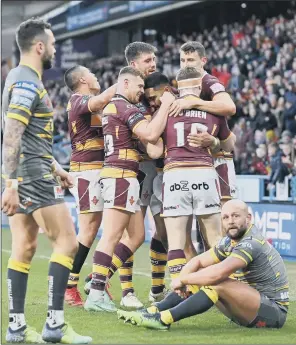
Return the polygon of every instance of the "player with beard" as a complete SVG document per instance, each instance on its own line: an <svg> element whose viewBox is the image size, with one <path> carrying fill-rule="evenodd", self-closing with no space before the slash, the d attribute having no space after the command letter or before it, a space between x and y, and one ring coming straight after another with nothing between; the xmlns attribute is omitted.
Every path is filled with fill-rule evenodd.
<svg viewBox="0 0 296 345"><path fill-rule="evenodd" d="M49 97L41 79L44 70L50 68L55 54L55 39L49 24L38 18L34 18L21 23L16 34L16 39L21 55L20 64L8 73L3 93L4 134L3 141L3 161L5 180L5 189L2 196L2 209L9 217L9 223L12 236L12 250L8 265L8 272L7 276L9 300L9 325L6 336L6 342L39 343L46 342L81 343L90 343L92 338L78 335L64 319L64 297L69 275L77 249L74 225L69 211L64 201L62 189L53 177L57 175L65 188L73 186L71 177L53 160L52 153L53 131L53 108ZM39 227L43 229L50 240L53 247L53 253L50 259L48 278L48 309L47 318L42 332L42 336L33 329L27 326L24 313L24 309L28 277L32 259L36 250Z"/></svg>
<svg viewBox="0 0 296 345"><path fill-rule="evenodd" d="M150 143L158 145L159 137L163 130L167 120L168 110L174 99L173 95L169 93L163 94L162 104L157 115L149 122L139 110L136 105L143 93L144 83L142 74L137 70L131 67L125 67L120 72L118 80L116 95L104 109L102 117L102 121L105 146L105 162L101 174L101 187L104 200L104 224L102 236L95 251L93 265L93 274L90 292L84 307L89 311L116 311L115 305L106 300L104 291L114 257L114 251L126 228L131 239L129 246L125 246L125 262L137 249L133 241L133 236L144 235L144 228L143 215L140 209L139 188L139 183L136 177L139 169L139 156L138 151L134 149L132 138L133 133L149 148Z"/></svg>
<svg viewBox="0 0 296 345"><path fill-rule="evenodd" d="M170 116L177 116L182 109L187 109L196 108L220 116L231 116L235 115L236 109L235 105L228 93L226 92L224 87L217 78L204 71L204 67L207 62L206 54L204 46L200 43L195 41L190 41L183 44L180 49L180 67L195 67L198 71L202 73L202 89L199 100L190 100L180 99L175 101L172 107ZM236 193L236 178L232 153L221 151L216 153L214 163L219 179L221 195L221 203L235 197ZM191 134L188 138L192 145L200 146L209 146L213 144L213 137L210 137L208 133ZM199 224L202 235L204 231L202 224ZM205 240L205 244L208 249L208 245ZM201 242L200 237L197 241Z"/></svg>
<svg viewBox="0 0 296 345"><path fill-rule="evenodd" d="M132 323L145 327L160 330L168 330L171 324L185 318L206 312L214 305L227 317L238 325L250 328L281 328L285 324L289 303L289 287L286 269L283 260L277 251L264 237L251 221L251 215L246 204L238 199L226 202L222 209L222 222L226 235L215 247L191 260L183 269L179 277L171 282L171 286L177 297L173 300L168 298L157 304L153 313L134 313L129 316ZM201 288L198 292L188 297L187 288L191 283ZM117 313L121 318L121 311Z"/></svg>
<svg viewBox="0 0 296 345"><path fill-rule="evenodd" d="M116 84L100 94L100 86L96 76L85 67L78 65L68 69L65 73L65 82L72 94L67 106L69 130L72 148L70 167L70 174L74 179L76 183L70 190L75 198L77 209L79 226L78 243L78 249L69 278L68 284L65 296L65 301L69 304L75 306L83 306L83 301L78 289L79 274L89 252L90 248L94 241L102 220L103 202L101 197L99 181L100 177L100 173L104 160L104 141L100 116L97 112L101 111L104 108L114 95L116 90Z"/></svg>

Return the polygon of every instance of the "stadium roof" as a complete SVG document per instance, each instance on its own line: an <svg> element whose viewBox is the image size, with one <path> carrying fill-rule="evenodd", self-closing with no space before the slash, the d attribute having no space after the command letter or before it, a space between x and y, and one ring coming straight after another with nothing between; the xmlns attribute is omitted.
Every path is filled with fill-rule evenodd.
<svg viewBox="0 0 296 345"><path fill-rule="evenodd" d="M13 44L15 31L17 27L22 21L27 19L33 16L42 15L57 7L61 6L63 4L68 1L63 0L47 1L17 1L5 0L1 2L1 22L2 30L1 34L2 42L2 47L1 58L5 59L11 56L12 52L12 48Z"/></svg>

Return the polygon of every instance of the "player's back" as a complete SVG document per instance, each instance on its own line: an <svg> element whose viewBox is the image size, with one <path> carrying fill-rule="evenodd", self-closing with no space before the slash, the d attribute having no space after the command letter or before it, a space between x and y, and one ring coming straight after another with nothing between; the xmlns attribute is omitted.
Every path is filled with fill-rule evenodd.
<svg viewBox="0 0 296 345"><path fill-rule="evenodd" d="M92 117L97 116L91 113L88 107L88 101L92 96L89 95L73 94L70 99L67 106L68 118L68 125L71 141L72 150L70 168L71 171L81 171L85 170L98 169L102 168L104 157L104 142L101 123L97 124L97 128L91 127ZM100 121L100 117L96 118Z"/></svg>
<svg viewBox="0 0 296 345"><path fill-rule="evenodd" d="M171 168L191 166L193 167L204 166L213 166L213 159L210 150L207 148L190 146L187 140L187 136L191 133L206 132L214 136L218 135L220 128L221 121L219 117L200 110L193 109L191 110L184 110L178 117L169 117L163 136L166 149L165 160L165 171ZM187 98L196 96L184 96Z"/></svg>
<svg viewBox="0 0 296 345"><path fill-rule="evenodd" d="M17 174L19 181L26 183L46 177L51 177L52 150L53 130L53 108L49 97L41 80L41 77L37 71L28 65L20 65L12 70L8 73L3 92L2 111L5 123L5 118L10 118L15 119L23 123L27 126L23 134L21 143L20 162L18 167Z"/></svg>
<svg viewBox="0 0 296 345"><path fill-rule="evenodd" d="M136 106L130 103L127 99L117 94L105 108L103 109L102 120L105 148L105 160L103 169L100 177L108 177L119 178L136 177L139 167L139 155L138 151L134 149L133 134L133 130L139 123L145 119Z"/></svg>

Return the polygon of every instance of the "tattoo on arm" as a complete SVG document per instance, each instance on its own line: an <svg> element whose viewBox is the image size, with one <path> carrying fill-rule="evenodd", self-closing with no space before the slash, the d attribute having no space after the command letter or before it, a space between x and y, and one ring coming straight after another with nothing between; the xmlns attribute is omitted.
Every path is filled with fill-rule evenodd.
<svg viewBox="0 0 296 345"><path fill-rule="evenodd" d="M3 153L4 173L8 179L17 179L17 170L19 162L21 145L22 136L26 128L25 124L15 119L7 118L5 121L5 125L3 141Z"/></svg>

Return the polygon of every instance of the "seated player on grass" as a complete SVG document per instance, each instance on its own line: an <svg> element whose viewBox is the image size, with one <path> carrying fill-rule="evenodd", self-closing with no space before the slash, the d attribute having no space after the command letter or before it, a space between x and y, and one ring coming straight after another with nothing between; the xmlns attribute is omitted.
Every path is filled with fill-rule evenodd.
<svg viewBox="0 0 296 345"><path fill-rule="evenodd" d="M251 222L251 216L248 212L248 206L241 200L230 200L222 207L222 223L227 235L214 247L208 251L192 259L182 270L180 276L172 281L171 286L174 291L162 301L147 309L143 309L137 312L128 312L118 311L118 317L137 325L153 329L164 330L168 329L172 323L188 317L206 312L214 305L231 320L239 325L247 327L258 327L281 328L286 320L289 302L288 281L284 263L278 252L266 241L261 233ZM196 293L189 295L186 288L192 284L196 289Z"/></svg>

